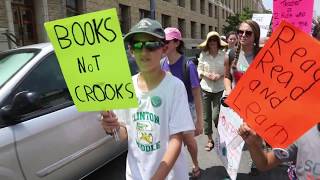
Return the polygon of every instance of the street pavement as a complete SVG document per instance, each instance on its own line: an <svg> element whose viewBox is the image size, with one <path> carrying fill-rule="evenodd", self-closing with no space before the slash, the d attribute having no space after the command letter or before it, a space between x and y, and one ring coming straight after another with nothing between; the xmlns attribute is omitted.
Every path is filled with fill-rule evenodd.
<svg viewBox="0 0 320 180"><path fill-rule="evenodd" d="M222 180L228 177L227 173L221 162L214 149L212 151L208 152L203 149L207 141L207 136L201 135L196 138L198 143L198 155L199 163L201 170L201 175L200 180ZM262 172L257 176L250 176L249 173L251 165L250 163L251 161L250 156L248 151L243 151L243 155L241 161L238 173L237 180L288 180L287 171L286 173L287 166L281 166L267 172ZM116 159L85 179L86 180L125 180L125 162L126 154L124 154ZM189 172L192 168L192 162L190 156L188 155Z"/></svg>

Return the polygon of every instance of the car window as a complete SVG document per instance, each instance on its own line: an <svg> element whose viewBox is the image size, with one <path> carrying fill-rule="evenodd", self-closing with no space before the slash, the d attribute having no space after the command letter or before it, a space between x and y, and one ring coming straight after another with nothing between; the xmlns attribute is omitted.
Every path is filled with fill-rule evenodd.
<svg viewBox="0 0 320 180"><path fill-rule="evenodd" d="M0 55L0 87L2 86L22 67L38 53L38 50L32 50L28 51L22 50L17 50L19 51L8 52L1 54Z"/></svg>
<svg viewBox="0 0 320 180"><path fill-rule="evenodd" d="M40 113L48 110L53 108L54 110L58 109L56 107L67 104L70 105L72 104L71 97L68 90L64 79L59 65L55 54L53 53L45 58L37 67L33 69L31 73L28 74L13 92L11 98L13 98L15 94L24 91L34 92L40 95L40 103L39 108L33 111L28 113L29 114Z"/></svg>

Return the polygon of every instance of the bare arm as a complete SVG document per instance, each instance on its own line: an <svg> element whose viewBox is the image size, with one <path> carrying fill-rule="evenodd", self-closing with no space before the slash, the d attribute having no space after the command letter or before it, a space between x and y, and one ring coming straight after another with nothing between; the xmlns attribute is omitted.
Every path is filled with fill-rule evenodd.
<svg viewBox="0 0 320 180"><path fill-rule="evenodd" d="M170 136L169 144L165 153L163 157L157 170L151 179L152 180L164 180L167 176L175 163L181 151L182 141L182 133L178 133Z"/></svg>
<svg viewBox="0 0 320 180"><path fill-rule="evenodd" d="M203 110L202 107L201 92L201 88L199 87L195 88L192 88L192 93L194 100L196 112L196 119L197 117L196 125L196 129L195 134L196 136L202 134L203 132L203 119L202 115Z"/></svg>
<svg viewBox="0 0 320 180"><path fill-rule="evenodd" d="M273 168L280 164L281 162L280 160L276 158L273 152L265 152L262 148L262 139L245 123L244 122L239 129L239 135L243 138L247 145L252 159L255 163L258 169L262 171L265 171Z"/></svg>
<svg viewBox="0 0 320 180"><path fill-rule="evenodd" d="M231 69L229 61L229 59L228 55L225 56L224 65L224 81L225 91L225 95L229 95L231 91L232 87L231 76Z"/></svg>

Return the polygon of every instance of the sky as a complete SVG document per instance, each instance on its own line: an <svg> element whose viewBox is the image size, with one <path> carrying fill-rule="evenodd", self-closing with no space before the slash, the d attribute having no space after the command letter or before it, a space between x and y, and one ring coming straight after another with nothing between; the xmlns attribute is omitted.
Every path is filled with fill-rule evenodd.
<svg viewBox="0 0 320 180"><path fill-rule="evenodd" d="M320 0L314 0L314 10L316 11L316 15L319 16L320 16ZM272 10L273 8L273 0L263 0L263 3L266 9L268 9Z"/></svg>

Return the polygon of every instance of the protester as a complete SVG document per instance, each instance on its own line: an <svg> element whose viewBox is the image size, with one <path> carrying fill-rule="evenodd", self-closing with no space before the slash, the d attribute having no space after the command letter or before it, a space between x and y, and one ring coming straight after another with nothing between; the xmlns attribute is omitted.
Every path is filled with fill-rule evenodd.
<svg viewBox="0 0 320 180"><path fill-rule="evenodd" d="M314 28L313 31L312 36L313 34L313 37L320 41L320 22L317 22L317 23Z"/></svg>
<svg viewBox="0 0 320 180"><path fill-rule="evenodd" d="M132 77L135 91L139 104L138 108L134 108L125 110L109 111L102 112L102 125L106 132L115 136L118 134L121 140L128 139L128 149L126 173L126 179L141 180L160 180L167 179L172 180L188 178L187 165L184 158L183 148L181 149L183 132L194 130L190 112L188 105L186 89L181 81L177 78L161 70L160 65L160 60L165 50L164 43L165 34L160 23L154 20L146 18L138 22L123 39L130 43L135 58L140 72L136 75ZM119 133L113 133L114 130Z"/></svg>
<svg viewBox="0 0 320 180"><path fill-rule="evenodd" d="M199 75L202 79L200 83L203 94L203 106L204 128L204 134L208 136L208 141L205 147L205 151L211 151L214 147L214 142L212 136L213 131L212 128L212 119L214 122L216 128L218 124L219 113L220 109L220 101L224 89L223 80L223 73L224 59L225 53L221 50L223 46L227 45L225 42L221 41L220 37L218 33L214 31L208 33L205 41L199 45L202 49L199 59L198 70Z"/></svg>
<svg viewBox="0 0 320 180"><path fill-rule="evenodd" d="M232 89L232 88L242 75L248 68L251 63L259 50L260 29L258 24L254 21L250 20L246 20L240 24L239 31L238 29L239 44L236 50L231 50L229 54L225 59L225 72L224 85L226 90L225 95L229 95Z"/></svg>
<svg viewBox="0 0 320 180"><path fill-rule="evenodd" d="M237 33L233 31L231 31L227 33L226 38L228 44L228 48L226 52L226 55L228 55L231 50L236 48L236 46L238 42L238 40Z"/></svg>
<svg viewBox="0 0 320 180"><path fill-rule="evenodd" d="M239 39L238 48L231 50L225 59L224 66L225 67L224 74L224 83L225 91L224 96L228 96L233 88L239 80L240 78L248 68L251 63L259 50L260 29L258 24L252 20L246 20L241 23L237 32ZM250 175L258 175L258 171L252 163Z"/></svg>
<svg viewBox="0 0 320 180"><path fill-rule="evenodd" d="M313 180L320 179L320 156L319 152L320 148L320 123L313 127L294 143L287 148L282 150L276 147L273 151L268 152L264 152L262 148L262 141L260 137L245 123L239 128L239 135L243 138L246 143L249 150L250 154L258 169L262 171L265 171L277 166L283 162L287 162L292 161L296 162L295 169L295 174L299 180Z"/></svg>
<svg viewBox="0 0 320 180"><path fill-rule="evenodd" d="M200 85L199 81L198 74L196 67L190 59L190 61L183 55L184 45L180 31L176 28L172 27L169 27L164 30L165 32L167 48L166 57L162 59L161 68L166 71L171 72L174 76L178 77L182 81L183 81L187 91L188 97L189 107L195 126L195 131L191 131L183 134L183 141L186 145L191 156L193 164L192 173L192 178L196 178L200 177L200 170L197 155L198 157L198 152L197 143L194 137L200 134L202 134L203 130L202 114L201 93Z"/></svg>

